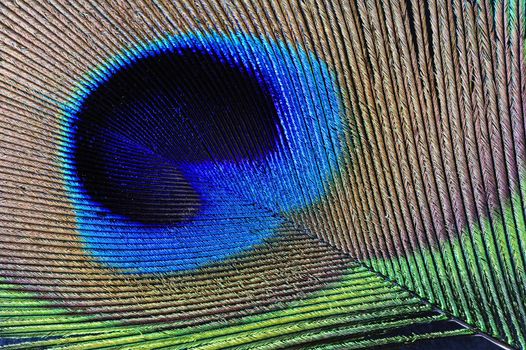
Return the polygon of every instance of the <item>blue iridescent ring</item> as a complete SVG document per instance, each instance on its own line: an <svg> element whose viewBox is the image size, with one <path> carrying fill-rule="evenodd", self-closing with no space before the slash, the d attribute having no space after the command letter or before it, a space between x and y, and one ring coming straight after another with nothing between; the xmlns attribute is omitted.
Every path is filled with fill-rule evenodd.
<svg viewBox="0 0 526 350"><path fill-rule="evenodd" d="M313 54L284 43L244 34L193 33L171 36L123 51L88 73L63 109L61 156L66 189L76 217L77 229L87 252L99 262L126 273L157 273L190 270L224 259L247 250L276 234L283 221L275 212L282 214L307 207L326 196L332 177L331 171L336 168L341 155L340 142L343 137L342 108L335 77L324 63ZM233 66L246 70L269 89L280 124L275 148L262 159L225 159L220 162L208 160L178 164L178 168L200 196L202 203L198 213L187 222L170 225L149 225L111 211L90 196L79 176L75 153L79 145L76 138L80 112L87 98L120 71L144 59L166 53L177 53L185 50L192 50L207 53ZM239 196L239 200L226 200L234 195ZM231 184L230 188L224 188L225 183Z"/></svg>

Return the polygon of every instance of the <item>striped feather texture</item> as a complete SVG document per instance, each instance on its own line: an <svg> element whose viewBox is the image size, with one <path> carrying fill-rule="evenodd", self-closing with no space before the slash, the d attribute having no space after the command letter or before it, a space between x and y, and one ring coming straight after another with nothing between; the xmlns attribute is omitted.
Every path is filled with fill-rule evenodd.
<svg viewBox="0 0 526 350"><path fill-rule="evenodd" d="M139 349L304 348L364 349L397 348L526 348L526 3L522 0L234 0L230 1L56 0L4 0L0 4L0 345L8 348Z"/></svg>

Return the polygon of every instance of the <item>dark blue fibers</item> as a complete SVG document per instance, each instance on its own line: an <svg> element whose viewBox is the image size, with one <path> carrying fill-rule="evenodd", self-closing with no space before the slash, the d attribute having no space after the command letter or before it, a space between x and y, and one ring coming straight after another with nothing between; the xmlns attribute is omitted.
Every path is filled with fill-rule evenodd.
<svg viewBox="0 0 526 350"><path fill-rule="evenodd" d="M80 181L92 199L114 213L142 223L168 225L187 221L198 215L202 200L188 178L180 169L183 164L194 166L204 162L237 162L262 158L277 149L279 120L269 91L245 70L221 61L217 56L198 50L182 49L176 51L164 52L137 61L114 74L85 99L74 123L76 131L74 138L75 148L74 159Z"/></svg>

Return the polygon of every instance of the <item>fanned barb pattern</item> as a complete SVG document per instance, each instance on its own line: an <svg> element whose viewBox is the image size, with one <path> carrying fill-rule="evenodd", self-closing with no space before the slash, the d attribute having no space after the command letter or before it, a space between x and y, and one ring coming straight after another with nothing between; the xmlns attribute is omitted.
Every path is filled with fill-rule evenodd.
<svg viewBox="0 0 526 350"><path fill-rule="evenodd" d="M70 0L2 0L0 12L0 349L27 349L526 349L526 0Z"/></svg>

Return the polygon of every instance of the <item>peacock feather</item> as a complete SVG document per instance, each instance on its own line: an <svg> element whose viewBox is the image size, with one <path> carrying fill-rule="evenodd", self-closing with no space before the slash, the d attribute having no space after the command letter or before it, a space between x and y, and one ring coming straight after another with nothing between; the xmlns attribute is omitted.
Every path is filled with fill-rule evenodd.
<svg viewBox="0 0 526 350"><path fill-rule="evenodd" d="M2 0L0 12L0 347L8 349L445 349L473 349L526 348L526 0L108 0Z"/></svg>

